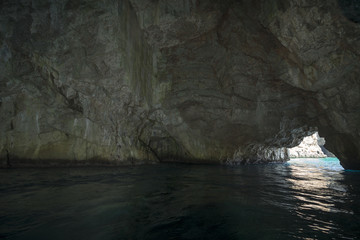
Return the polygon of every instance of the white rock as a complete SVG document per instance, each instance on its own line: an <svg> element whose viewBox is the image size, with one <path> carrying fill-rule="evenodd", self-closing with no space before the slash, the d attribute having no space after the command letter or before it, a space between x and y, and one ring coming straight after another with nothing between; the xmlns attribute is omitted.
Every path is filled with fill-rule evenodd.
<svg viewBox="0 0 360 240"><path fill-rule="evenodd" d="M304 138L303 140L298 146L291 148L288 149L288 154L290 158L322 158L326 157L319 145L318 143L319 139L321 143L325 142L324 139L320 138L317 132L312 135Z"/></svg>

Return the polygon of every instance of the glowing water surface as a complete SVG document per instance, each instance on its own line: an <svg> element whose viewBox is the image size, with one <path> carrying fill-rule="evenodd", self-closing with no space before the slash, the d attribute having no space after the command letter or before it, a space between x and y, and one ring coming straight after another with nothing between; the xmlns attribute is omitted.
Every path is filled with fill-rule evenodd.
<svg viewBox="0 0 360 240"><path fill-rule="evenodd" d="M360 173L344 171L337 159L295 159L285 164L277 164L231 167L200 165L166 164L120 168L75 168L41 169L20 169L0 170L0 238L11 239L182 239L360 239Z"/></svg>

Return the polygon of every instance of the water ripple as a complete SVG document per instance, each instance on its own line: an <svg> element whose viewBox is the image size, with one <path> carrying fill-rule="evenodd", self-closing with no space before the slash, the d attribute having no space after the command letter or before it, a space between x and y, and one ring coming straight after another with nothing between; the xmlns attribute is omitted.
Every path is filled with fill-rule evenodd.
<svg viewBox="0 0 360 240"><path fill-rule="evenodd" d="M204 239L360 239L360 173L343 171L337 159L297 159L284 164L280 164L228 167L173 164L164 164L153 166L142 166L131 168L30 169L0 170L0 238L13 239Z"/></svg>

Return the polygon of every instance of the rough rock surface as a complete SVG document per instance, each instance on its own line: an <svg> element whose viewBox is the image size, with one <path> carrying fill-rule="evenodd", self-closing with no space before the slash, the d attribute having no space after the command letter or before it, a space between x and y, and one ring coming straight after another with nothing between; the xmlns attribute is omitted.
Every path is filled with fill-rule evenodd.
<svg viewBox="0 0 360 240"><path fill-rule="evenodd" d="M324 139L319 137L318 133L314 133L313 135L305 137L304 138L303 140L298 146L291 148L288 149L288 154L290 158L323 158L328 156L323 152L321 147L319 146L323 146L325 143Z"/></svg>
<svg viewBox="0 0 360 240"><path fill-rule="evenodd" d="M288 157L284 149L298 145L304 136L309 136L317 130L327 139L327 148L338 156L345 168L360 169L360 82L360 27L357 16L349 5L352 1L340 5L334 0L325 1L315 0L241 0L182 0L81 0L77 1L37 0L2 0L0 4L0 153L2 165L33 164L132 164L165 161L212 162L231 162L242 163L264 161L286 161Z"/></svg>

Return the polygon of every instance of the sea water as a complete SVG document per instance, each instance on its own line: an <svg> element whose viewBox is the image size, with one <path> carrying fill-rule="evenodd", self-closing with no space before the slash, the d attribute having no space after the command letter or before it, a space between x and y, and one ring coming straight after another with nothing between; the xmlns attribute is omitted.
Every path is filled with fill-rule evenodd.
<svg viewBox="0 0 360 240"><path fill-rule="evenodd" d="M11 239L153 239L161 240L176 239L360 239L360 172L343 170L337 159L295 159L283 164L253 165L232 167L207 165L163 164L147 166L112 168L54 168L32 169L0 169L0 238Z"/></svg>

